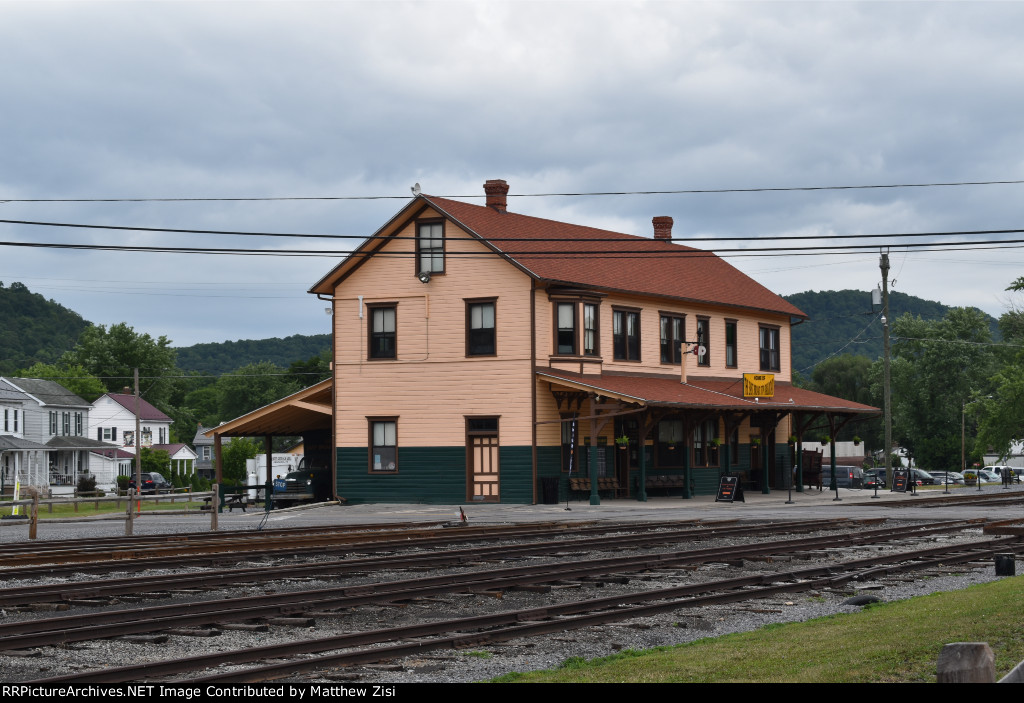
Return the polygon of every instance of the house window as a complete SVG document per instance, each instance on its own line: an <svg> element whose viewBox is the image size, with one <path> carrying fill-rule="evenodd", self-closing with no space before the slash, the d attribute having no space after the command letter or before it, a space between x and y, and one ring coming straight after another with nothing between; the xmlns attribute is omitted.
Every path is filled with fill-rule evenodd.
<svg viewBox="0 0 1024 703"><path fill-rule="evenodd" d="M49 414L49 433L52 435L58 435L58 413L51 411Z"/></svg>
<svg viewBox="0 0 1024 703"><path fill-rule="evenodd" d="M83 433L83 413L75 413L75 435L80 437Z"/></svg>
<svg viewBox="0 0 1024 703"><path fill-rule="evenodd" d="M615 360L640 361L640 311L613 310L613 355Z"/></svg>
<svg viewBox="0 0 1024 703"><path fill-rule="evenodd" d="M598 305L593 303L584 303L583 308L583 354L587 356L599 356L599 312Z"/></svg>
<svg viewBox="0 0 1024 703"><path fill-rule="evenodd" d="M444 248L444 227L443 222L425 222L418 224L416 241L417 247L417 273L427 272L432 273L444 273L445 269Z"/></svg>
<svg viewBox="0 0 1024 703"><path fill-rule="evenodd" d="M661 315L660 323L661 363L672 364L681 364L682 346L684 339L684 318L680 316Z"/></svg>
<svg viewBox="0 0 1024 703"><path fill-rule="evenodd" d="M116 428L102 428L102 432L101 441L116 441Z"/></svg>
<svg viewBox="0 0 1024 703"><path fill-rule="evenodd" d="M369 472L374 473L397 473L397 419L383 419L381 420L370 420L369 424L370 436Z"/></svg>
<svg viewBox="0 0 1024 703"><path fill-rule="evenodd" d="M779 329L772 327L765 327L761 326L759 330L760 338L760 370L765 371L780 371L779 346Z"/></svg>
<svg viewBox="0 0 1024 703"><path fill-rule="evenodd" d="M369 307L369 359L396 359L396 307L392 306Z"/></svg>
<svg viewBox="0 0 1024 703"><path fill-rule="evenodd" d="M693 466L697 467L712 466L718 466L719 462L717 442L713 441L717 438L718 421L709 419L698 424L694 429L693 456Z"/></svg>
<svg viewBox="0 0 1024 703"><path fill-rule="evenodd" d="M728 320L725 323L725 335L726 339L725 354L725 358L726 368L737 368L737 322Z"/></svg>
<svg viewBox="0 0 1024 703"><path fill-rule="evenodd" d="M167 428L162 427L158 429L158 433L159 437L158 444L167 444Z"/></svg>
<svg viewBox="0 0 1024 703"><path fill-rule="evenodd" d="M122 435L123 443L123 447L135 447L135 435L134 431L124 431Z"/></svg>
<svg viewBox="0 0 1024 703"><path fill-rule="evenodd" d="M573 355L577 354L576 315L577 303L559 302L556 306L556 354L563 355Z"/></svg>
<svg viewBox="0 0 1024 703"><path fill-rule="evenodd" d="M63 412L62 415L62 433L65 437L71 435L71 412Z"/></svg>
<svg viewBox="0 0 1024 703"><path fill-rule="evenodd" d="M202 459L205 461L211 461L211 448L205 445L202 449Z"/></svg>
<svg viewBox="0 0 1024 703"><path fill-rule="evenodd" d="M484 302L467 302L466 313L466 356L496 355L496 303L491 300Z"/></svg>
<svg viewBox="0 0 1024 703"><path fill-rule="evenodd" d="M710 366L710 359L709 334L710 320L707 318L697 318L697 342L699 347L703 349L703 354L698 351L697 358L698 366Z"/></svg>

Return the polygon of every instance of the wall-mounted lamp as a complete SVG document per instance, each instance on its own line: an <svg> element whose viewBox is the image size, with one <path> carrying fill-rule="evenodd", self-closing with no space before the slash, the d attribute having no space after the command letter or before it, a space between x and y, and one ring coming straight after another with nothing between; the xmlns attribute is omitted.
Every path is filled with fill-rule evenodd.
<svg viewBox="0 0 1024 703"><path fill-rule="evenodd" d="M417 276L420 282L424 284L428 284L431 278L431 273L427 270L420 272Z"/></svg>

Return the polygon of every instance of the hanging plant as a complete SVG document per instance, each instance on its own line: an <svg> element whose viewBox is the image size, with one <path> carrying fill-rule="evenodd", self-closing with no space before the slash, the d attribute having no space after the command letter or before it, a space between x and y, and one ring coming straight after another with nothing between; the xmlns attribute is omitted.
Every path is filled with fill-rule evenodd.
<svg viewBox="0 0 1024 703"><path fill-rule="evenodd" d="M760 446L761 442L761 437L759 436L751 436L750 439L750 444L753 446Z"/></svg>
<svg viewBox="0 0 1024 703"><path fill-rule="evenodd" d="M794 435L790 435L788 439L788 444L793 445L794 445L798 442L798 438Z"/></svg>
<svg viewBox="0 0 1024 703"><path fill-rule="evenodd" d="M823 446L831 443L831 439L832 438L827 435L823 435L820 440L820 441Z"/></svg>
<svg viewBox="0 0 1024 703"><path fill-rule="evenodd" d="M629 437L625 435L615 438L615 443L622 449L628 448L629 442Z"/></svg>
<svg viewBox="0 0 1024 703"><path fill-rule="evenodd" d="M862 440L859 436L854 436L853 438L853 442L855 446L859 446L860 445Z"/></svg>
<svg viewBox="0 0 1024 703"><path fill-rule="evenodd" d="M715 447L717 447L716 448L720 446L721 442L718 438L713 438L709 440L709 442L710 446Z"/></svg>

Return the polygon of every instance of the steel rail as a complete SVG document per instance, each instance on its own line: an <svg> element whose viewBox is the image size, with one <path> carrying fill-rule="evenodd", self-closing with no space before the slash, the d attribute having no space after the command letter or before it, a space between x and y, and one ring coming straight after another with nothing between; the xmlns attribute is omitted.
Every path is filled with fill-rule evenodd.
<svg viewBox="0 0 1024 703"><path fill-rule="evenodd" d="M942 546L790 571L729 579L507 612L499 614L430 622L421 624L212 654L165 662L145 663L145 680L201 670L225 664L234 664L355 647L404 639L446 635L441 638L330 655L193 679L189 683L227 681L260 681L274 679L328 666L351 665L395 658L443 648L455 648L581 628L604 623L659 614L679 609L747 600L783 593L841 584L877 572L879 565L908 562L902 566L892 566L890 570L912 570L936 565L976 560L1012 546L1022 547L1020 541L1008 539L967 544ZM139 680L139 666L80 673L31 682L39 684L72 681L83 683L107 683ZM449 635L453 632L496 627L501 629L480 633ZM777 582L788 579L795 583L781 584Z"/></svg>
<svg viewBox="0 0 1024 703"><path fill-rule="evenodd" d="M19 649L141 633L188 625L205 625L277 615L292 615L313 610L349 607L443 594L455 591L486 590L606 574L610 571L627 572L676 565L781 553L786 551L836 547L834 536L794 540L783 540L739 548L735 547L587 560L564 564L549 564L450 574L420 578L371 583L347 587L278 593L274 595L207 601L50 618L0 625L0 649ZM865 531L850 540L860 543L875 543L880 540L905 538L909 536L905 527L884 530ZM911 533L922 536L961 529L963 524L943 524ZM1016 538L992 541L1013 544Z"/></svg>
<svg viewBox="0 0 1024 703"><path fill-rule="evenodd" d="M323 554L324 548L354 550L361 546L380 548L407 548L413 545L429 545L460 541L509 539L557 530L581 533L589 531L602 532L629 529L628 523L620 523L578 527L571 523L537 523L524 525L461 527L457 529L436 529L383 534L337 534L331 537L314 536L307 539L299 537L275 538L262 542L255 538L243 545L219 539L211 543L178 545L168 544L145 546L123 546L113 545L94 549L84 548L52 549L45 553L35 554L30 547L17 556L0 555L8 565L25 564L52 564L76 565L103 560L106 570L111 568L109 564L124 561L140 561L147 558L166 559L182 555L186 558L198 552L201 558L212 557L219 559L235 557L240 561L254 554L263 556L284 553L289 555L307 553Z"/></svg>
<svg viewBox="0 0 1024 703"><path fill-rule="evenodd" d="M221 570L215 573L172 574L83 581L15 587L0 589L0 607L11 607L33 603L62 602L129 594L196 588L224 587L241 581L260 582L320 576L339 576L382 568L394 569L421 566L441 567L482 559L518 557L543 554L552 551L571 551L578 548L593 551L599 548L620 548L659 544L679 540L698 540L766 532L774 534L826 529L843 525L865 525L880 522L876 519L844 520L837 524L835 520L799 521L753 526L730 526L663 531L593 538L492 546L399 556L386 556L295 564L291 563L239 569Z"/></svg>

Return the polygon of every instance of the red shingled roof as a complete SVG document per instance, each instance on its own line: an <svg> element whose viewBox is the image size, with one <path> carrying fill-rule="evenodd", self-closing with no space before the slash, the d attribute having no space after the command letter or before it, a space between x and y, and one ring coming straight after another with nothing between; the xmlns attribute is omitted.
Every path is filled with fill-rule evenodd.
<svg viewBox="0 0 1024 703"><path fill-rule="evenodd" d="M710 252L669 242L507 212L498 212L493 208L437 197L419 196L424 200L469 231L486 240L495 238L491 244L540 279L561 283L763 310L806 318L805 313ZM640 250L646 253L614 255ZM568 250L579 253L551 254ZM537 241L555 237L560 241ZM578 241L595 238L600 241ZM499 241L508 238L516 241Z"/></svg>
<svg viewBox="0 0 1024 703"><path fill-rule="evenodd" d="M876 408L796 387L788 383L776 381L774 399L761 398L755 403L753 399L743 398L742 380L710 380L691 377L685 385L676 377L631 376L606 373L599 375L584 375L552 369L537 370L537 375L556 383L561 379L576 387L582 386L599 392L604 391L609 395L632 399L647 405L668 405L684 407L740 410L773 409L864 414L877 414L881 411Z"/></svg>
<svg viewBox="0 0 1024 703"><path fill-rule="evenodd" d="M141 397L139 400L139 414L140 420L171 422L171 418ZM107 393L107 396L133 414L135 413L135 396L130 394Z"/></svg>

